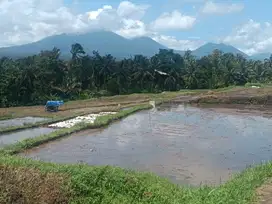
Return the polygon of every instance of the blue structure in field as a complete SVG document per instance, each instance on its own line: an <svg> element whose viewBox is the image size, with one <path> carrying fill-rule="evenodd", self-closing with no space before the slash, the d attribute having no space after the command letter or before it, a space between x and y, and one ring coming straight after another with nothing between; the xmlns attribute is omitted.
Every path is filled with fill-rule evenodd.
<svg viewBox="0 0 272 204"><path fill-rule="evenodd" d="M62 101L47 101L46 105L45 106L45 110L48 111L54 111L54 112L58 111L59 106L63 105L65 103Z"/></svg>

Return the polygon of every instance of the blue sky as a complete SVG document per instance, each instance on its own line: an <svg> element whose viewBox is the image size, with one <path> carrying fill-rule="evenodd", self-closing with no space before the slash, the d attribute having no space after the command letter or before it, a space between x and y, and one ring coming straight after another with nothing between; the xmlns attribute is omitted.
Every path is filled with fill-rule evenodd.
<svg viewBox="0 0 272 204"><path fill-rule="evenodd" d="M183 31L165 31L166 34L173 35L178 38L182 38L199 37L204 40L213 41L218 36L223 36L226 32L230 32L232 28L240 25L252 19L259 22L272 22L272 15L270 15L272 6L272 0L263 0L259 1L255 0L214 0L213 3L224 4L240 4L245 7L239 12L232 12L228 14L220 15L204 15L199 12L203 6L207 1L203 0L138 0L134 0L133 3L138 4L146 4L151 6L147 11L143 19L147 24L159 17L162 13L177 10L184 14L192 16L198 16L197 22L193 28L189 30ZM76 0L65 0L65 4L68 6L73 5L74 2L78 2L76 7L79 12L86 12L92 10L96 10L100 8L104 5L110 5L113 7L117 8L121 1L117 0L101 0L97 1L83 0L74 1Z"/></svg>
<svg viewBox="0 0 272 204"><path fill-rule="evenodd" d="M61 33L90 32L96 29L103 29L112 31L127 38L146 36L150 37L162 44L172 48L181 50L188 49L194 49L208 42L214 42L230 44L249 54L254 54L272 51L272 15L270 15L272 4L272 0L263 0L259 1L255 0L136 0L130 1L108 0L49 0L45 1L39 0L0 0L0 27L4 34L0 34L0 46L7 46L17 44L21 44L39 40L47 36Z"/></svg>

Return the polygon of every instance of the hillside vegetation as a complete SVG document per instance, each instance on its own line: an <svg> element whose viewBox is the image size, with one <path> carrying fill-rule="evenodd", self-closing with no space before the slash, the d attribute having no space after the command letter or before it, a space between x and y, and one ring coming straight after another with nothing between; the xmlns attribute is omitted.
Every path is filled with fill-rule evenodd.
<svg viewBox="0 0 272 204"><path fill-rule="evenodd" d="M170 50L161 49L159 53L150 58L145 57L141 55L137 55L131 58L117 61L113 56L109 55L102 56L97 52L93 52L93 55L86 55L84 49L81 45L76 43L71 46L71 53L72 57L67 61L60 59L60 51L57 47L49 51L41 51L40 54L15 60L4 57L0 59L0 107L27 105L42 104L48 99L83 99L100 96L122 94L145 92L152 92L173 91L183 89L211 89L233 85L244 85L249 82L253 83L266 83L271 81L272 77L272 58L262 61L258 61L248 60L241 55L236 55L229 53L224 54L217 49L210 55L197 59L193 56L191 52L187 51L183 57Z"/></svg>

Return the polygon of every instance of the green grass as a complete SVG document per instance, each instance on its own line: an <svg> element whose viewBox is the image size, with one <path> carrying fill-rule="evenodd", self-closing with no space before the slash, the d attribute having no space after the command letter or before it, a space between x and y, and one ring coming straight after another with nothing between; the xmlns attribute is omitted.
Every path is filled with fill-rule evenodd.
<svg viewBox="0 0 272 204"><path fill-rule="evenodd" d="M51 133L32 138L29 138L10 145L5 146L4 148L0 149L0 154L15 154L25 150L39 145L60 138L71 134L80 131L87 129L91 129L103 127L108 125L112 122L127 116L135 112L142 110L151 108L151 106L149 105L140 105L132 107L126 110L123 110L117 113L118 114L102 116L97 118L94 123L90 124L85 123L81 123L76 125L71 128L66 128L57 130Z"/></svg>
<svg viewBox="0 0 272 204"><path fill-rule="evenodd" d="M14 117L11 115L2 115L4 116L0 116L0 121L3 120L13 119L12 118Z"/></svg>
<svg viewBox="0 0 272 204"><path fill-rule="evenodd" d="M259 83L247 83L246 82L245 87L249 87L253 86L262 87L267 86L265 84Z"/></svg>
<svg viewBox="0 0 272 204"><path fill-rule="evenodd" d="M14 167L24 167L37 169L43 173L53 173L57 175L67 175L66 184L70 189L70 193L69 203L77 204L94 203L99 203L125 204L129 203L142 204L195 204L251 204L256 200L255 189L261 185L267 178L272 176L272 163L267 164L248 169L241 173L225 184L218 187L209 187L205 186L199 187L182 187L175 185L168 181L153 174L127 170L116 167L105 166L103 167L95 167L82 164L78 165L65 165L41 162L14 156L0 156L0 165L6 165Z"/></svg>
<svg viewBox="0 0 272 204"><path fill-rule="evenodd" d="M243 86L236 86L232 85L232 86L225 87L211 90L215 92L220 92L218 93L223 92L228 92L234 90L238 88L243 88Z"/></svg>

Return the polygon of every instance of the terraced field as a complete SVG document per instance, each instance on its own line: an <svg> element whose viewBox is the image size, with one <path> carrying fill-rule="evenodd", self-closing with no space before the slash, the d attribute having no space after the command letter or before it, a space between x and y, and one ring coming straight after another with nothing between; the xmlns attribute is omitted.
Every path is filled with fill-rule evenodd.
<svg viewBox="0 0 272 204"><path fill-rule="evenodd" d="M232 87L224 89L169 92L158 94L137 94L68 102L56 113L45 112L43 106L21 107L0 109L1 120L0 125L0 203L179 203L200 204L235 203L251 204L255 202L264 203L271 202L271 187L272 163L261 164L271 160L272 141L270 136L272 132L272 87ZM150 105L150 101L155 101L155 108ZM111 114L101 112L116 112ZM48 194L46 189L51 189Z"/></svg>

